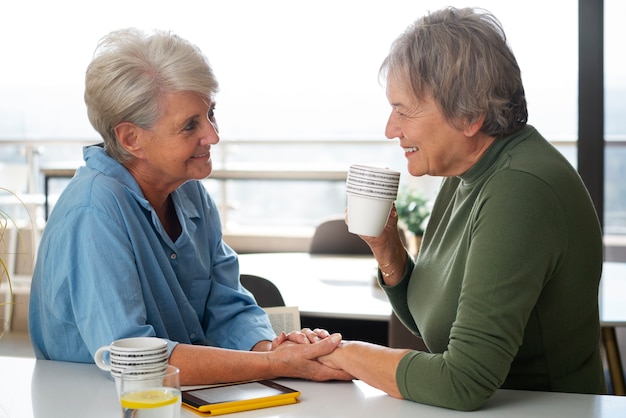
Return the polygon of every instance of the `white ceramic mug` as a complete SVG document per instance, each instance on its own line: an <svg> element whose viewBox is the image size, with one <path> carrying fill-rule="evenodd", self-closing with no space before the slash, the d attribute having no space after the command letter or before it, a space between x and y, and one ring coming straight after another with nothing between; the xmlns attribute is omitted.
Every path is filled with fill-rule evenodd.
<svg viewBox="0 0 626 418"><path fill-rule="evenodd" d="M346 184L346 188L348 212L347 216L349 232L359 235L376 237L381 235L387 222L393 202L396 199L400 176L399 172L389 169L352 164L349 169Z"/></svg>
<svg viewBox="0 0 626 418"><path fill-rule="evenodd" d="M393 200L364 196L349 193L347 194L348 202L348 228L349 232L359 235L376 237L381 235L387 222L390 212L392 206Z"/></svg>
<svg viewBox="0 0 626 418"><path fill-rule="evenodd" d="M124 369L129 368L163 369L167 367L167 342L163 339L152 337L135 337L117 340L106 346L100 347L94 355L94 361L100 369L110 372L114 377L121 374ZM105 353L109 353L109 363L105 359Z"/></svg>

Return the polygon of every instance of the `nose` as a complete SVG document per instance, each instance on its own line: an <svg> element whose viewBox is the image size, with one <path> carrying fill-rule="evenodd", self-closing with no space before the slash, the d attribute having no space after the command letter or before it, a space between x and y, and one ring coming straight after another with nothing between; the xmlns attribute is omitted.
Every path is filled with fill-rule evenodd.
<svg viewBox="0 0 626 418"><path fill-rule="evenodd" d="M385 129L385 137L389 139L399 138L401 135L401 130L394 117L394 112L392 111L389 116Z"/></svg>
<svg viewBox="0 0 626 418"><path fill-rule="evenodd" d="M219 130L216 122L208 120L208 124L202 137L203 142L213 145L218 143L220 140L219 134Z"/></svg>

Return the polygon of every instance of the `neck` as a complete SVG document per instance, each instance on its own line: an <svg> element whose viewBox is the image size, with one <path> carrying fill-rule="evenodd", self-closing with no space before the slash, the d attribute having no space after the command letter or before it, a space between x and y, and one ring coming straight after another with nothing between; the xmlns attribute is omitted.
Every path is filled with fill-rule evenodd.
<svg viewBox="0 0 626 418"><path fill-rule="evenodd" d="M174 190L180 186L180 184L166 184L160 179L154 179L146 174L135 164L130 163L125 166L137 182L144 196L154 209L162 225L172 240L175 241L182 231L171 195Z"/></svg>

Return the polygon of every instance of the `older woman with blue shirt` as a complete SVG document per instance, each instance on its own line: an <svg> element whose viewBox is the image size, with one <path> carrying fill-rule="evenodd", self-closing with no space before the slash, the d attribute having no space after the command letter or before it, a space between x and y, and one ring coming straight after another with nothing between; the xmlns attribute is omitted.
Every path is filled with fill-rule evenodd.
<svg viewBox="0 0 626 418"><path fill-rule="evenodd" d="M158 31L147 33L130 29L113 32L101 40L86 73L85 101L91 123L103 138L105 143L84 148L85 167L81 167L61 195L47 223L39 249L31 290L29 321L31 339L37 358L90 363L96 350L114 340L127 337L154 336L168 340L170 363L180 367L182 384L201 384L287 376L318 380L350 378L346 374L320 364L314 359L335 349L342 337L319 330L290 334L291 342L275 335L265 313L239 282L238 255L223 241L219 214L214 202L199 180L211 175L211 148L219 142L214 96L219 87L206 57L193 45L174 34Z"/></svg>

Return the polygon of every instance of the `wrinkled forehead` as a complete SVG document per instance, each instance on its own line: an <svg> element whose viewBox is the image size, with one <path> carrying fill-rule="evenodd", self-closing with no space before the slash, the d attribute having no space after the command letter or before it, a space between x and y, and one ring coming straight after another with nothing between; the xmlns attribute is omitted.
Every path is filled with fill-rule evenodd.
<svg viewBox="0 0 626 418"><path fill-rule="evenodd" d="M385 80L385 84L387 96L401 92L403 96L410 97L412 101L418 101L432 94L432 90L424 81L417 71L413 71L408 65L391 65L386 69Z"/></svg>

